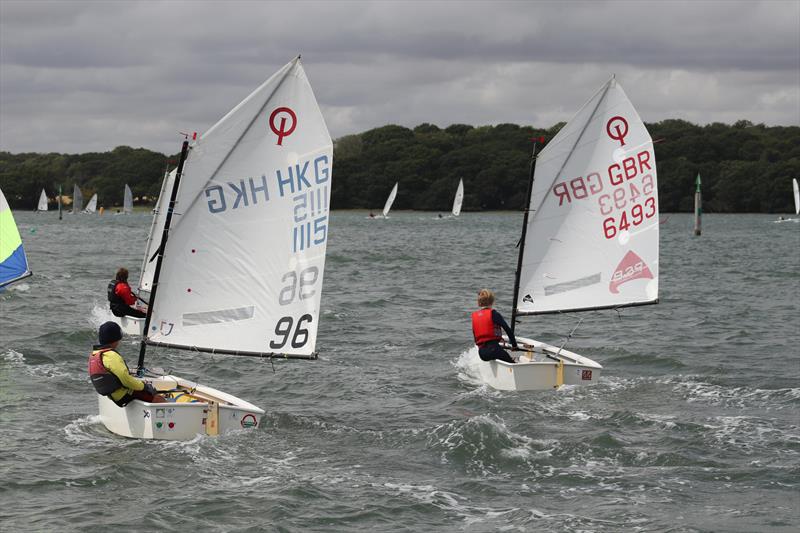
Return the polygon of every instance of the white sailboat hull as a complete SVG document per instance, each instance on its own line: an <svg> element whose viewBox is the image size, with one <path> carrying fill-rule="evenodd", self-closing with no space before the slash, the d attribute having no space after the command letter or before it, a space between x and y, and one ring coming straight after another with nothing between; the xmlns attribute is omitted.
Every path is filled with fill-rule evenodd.
<svg viewBox="0 0 800 533"><path fill-rule="evenodd" d="M518 346L524 349L519 363L513 364L495 360L487 362L481 361L478 366L481 379L490 386L498 390L518 391L541 390L551 390L562 385L590 385L598 382L603 369L601 365L588 358L563 349L559 352L558 347L529 339L517 337ZM563 361L563 378L559 380L559 361Z"/></svg>
<svg viewBox="0 0 800 533"><path fill-rule="evenodd" d="M189 440L199 435L223 434L231 431L258 427L265 412L256 406L239 398L210 387L202 385L171 375L164 375L152 380L154 386L161 391L179 388L190 390L195 397L204 398L206 402L188 403L174 402L162 403L149 403L136 400L121 408L107 397L98 395L99 412L102 423L111 432L124 437L161 440ZM216 411L216 431L214 421Z"/></svg>
<svg viewBox="0 0 800 533"><path fill-rule="evenodd" d="M138 318L127 316L123 317L115 317L119 324L123 332L127 335L135 335L142 336L145 318Z"/></svg>

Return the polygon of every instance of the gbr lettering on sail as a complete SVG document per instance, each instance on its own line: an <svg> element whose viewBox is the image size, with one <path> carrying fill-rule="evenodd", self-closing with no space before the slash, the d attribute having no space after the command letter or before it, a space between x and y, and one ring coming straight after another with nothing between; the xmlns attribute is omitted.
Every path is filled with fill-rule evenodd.
<svg viewBox="0 0 800 533"><path fill-rule="evenodd" d="M623 151L628 130L627 120L620 116L615 116L606 122L606 132L609 138L619 142L621 150L614 150L607 164L582 176L571 176L554 184L551 190L561 207L568 207L574 202L592 202L602 216L602 223L597 229L608 239L612 239L622 231L629 231L643 224L657 215L657 203L656 190L653 175L655 169L652 145L632 152ZM618 153L630 154L623 157L613 157Z"/></svg>

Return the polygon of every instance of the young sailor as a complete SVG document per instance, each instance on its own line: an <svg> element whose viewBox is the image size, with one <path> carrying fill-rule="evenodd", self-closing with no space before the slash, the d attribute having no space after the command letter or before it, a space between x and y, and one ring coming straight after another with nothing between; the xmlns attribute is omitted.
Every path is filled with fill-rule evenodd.
<svg viewBox="0 0 800 533"><path fill-rule="evenodd" d="M125 268L119 268L114 279L109 282L107 290L107 295L109 302L109 306L113 314L118 317L129 316L140 318L146 317L146 310L139 309L132 307L137 301L137 297L132 291L128 283L128 270Z"/></svg>
<svg viewBox="0 0 800 533"><path fill-rule="evenodd" d="M511 363L515 363L514 359L498 344L502 340L501 329L505 331L512 346L517 348L517 343L512 331L498 311L492 309L495 299L493 292L487 289L482 289L478 294L478 305L480 309L472 313L472 326L475 343L479 349L479 356L484 361L499 360Z"/></svg>
<svg viewBox="0 0 800 533"><path fill-rule="evenodd" d="M116 350L122 337L122 332L120 327L117 323L109 321L100 326L98 336L99 344L94 347L89 359L88 367L91 380L98 394L109 396L118 406L123 407L135 399L153 403L162 403L166 401L162 396L158 395L152 384L132 376L123 358Z"/></svg>

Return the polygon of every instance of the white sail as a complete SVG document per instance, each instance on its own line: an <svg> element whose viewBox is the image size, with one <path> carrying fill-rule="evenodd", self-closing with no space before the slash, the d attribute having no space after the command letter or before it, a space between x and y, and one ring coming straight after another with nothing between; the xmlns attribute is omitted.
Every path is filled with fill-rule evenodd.
<svg viewBox="0 0 800 533"><path fill-rule="evenodd" d="M464 192L463 179L460 179L456 194L454 200L452 211L453 216L458 216L460 215Z"/></svg>
<svg viewBox="0 0 800 533"><path fill-rule="evenodd" d="M539 154L536 164L520 279L520 287L516 305L519 315L613 307L657 302L658 297L659 249L659 221L656 165L651 137L619 84L612 78L592 97Z"/></svg>
<svg viewBox="0 0 800 533"><path fill-rule="evenodd" d="M82 193L80 189L76 183L73 189L73 194L72 213L75 214L80 212L83 208L83 200Z"/></svg>
<svg viewBox="0 0 800 533"><path fill-rule="evenodd" d="M161 191L154 209L150 232L147 241L142 266L140 272L140 278L138 286L140 294L143 291L149 294L152 289L152 283L154 275L156 262L156 258L155 254L161 243L168 205L176 174L176 168L170 172L165 174L162 184Z"/></svg>
<svg viewBox="0 0 800 533"><path fill-rule="evenodd" d="M40 195L36 211L47 211L48 209L48 201L45 190L43 189Z"/></svg>
<svg viewBox="0 0 800 533"><path fill-rule="evenodd" d="M93 194L86 206L83 212L86 213L94 213L96 212L97 202L97 193Z"/></svg>
<svg viewBox="0 0 800 533"><path fill-rule="evenodd" d="M800 213L800 188L798 187L798 183L797 179L793 179L793 191L794 195L795 211L796 215Z"/></svg>
<svg viewBox="0 0 800 533"><path fill-rule="evenodd" d="M124 196L123 213L128 214L132 213L133 199L131 190L126 183L124 191Z"/></svg>
<svg viewBox="0 0 800 533"><path fill-rule="evenodd" d="M151 326L148 332L148 343L210 351L311 356L315 351L327 237L333 149L331 139L299 57L283 67L196 141L191 147L179 185L176 205L153 305Z"/></svg>
<svg viewBox="0 0 800 533"><path fill-rule="evenodd" d="M395 184L387 199L382 212L384 217L387 216L392 206L398 191L398 183Z"/></svg>

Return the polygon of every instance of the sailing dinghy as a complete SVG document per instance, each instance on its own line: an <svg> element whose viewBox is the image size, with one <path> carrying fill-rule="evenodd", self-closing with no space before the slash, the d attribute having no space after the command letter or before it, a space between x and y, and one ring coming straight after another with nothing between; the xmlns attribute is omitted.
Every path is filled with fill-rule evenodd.
<svg viewBox="0 0 800 533"><path fill-rule="evenodd" d="M48 199L47 197L44 188L41 192L41 193L39 198L37 207L35 211L47 211L48 209Z"/></svg>
<svg viewBox="0 0 800 533"><path fill-rule="evenodd" d="M452 211L452 215L457 218L460 215L464 192L463 179L460 179L459 183L454 200Z"/></svg>
<svg viewBox="0 0 800 533"><path fill-rule="evenodd" d="M132 191L126 183L124 190L123 214L131 214L132 212L133 202Z"/></svg>
<svg viewBox="0 0 800 533"><path fill-rule="evenodd" d="M800 215L800 188L797 179L792 180L795 211L795 215ZM776 223L789 222L800 222L800 218L785 218L781 217L775 221Z"/></svg>
<svg viewBox="0 0 800 533"><path fill-rule="evenodd" d="M32 275L28 267L28 263L19 232L9 205L4 195L0 189L0 289Z"/></svg>
<svg viewBox="0 0 800 533"><path fill-rule="evenodd" d="M83 208L83 199L81 191L77 184L74 184L73 192L72 213L76 214L81 212Z"/></svg>
<svg viewBox="0 0 800 533"><path fill-rule="evenodd" d="M397 194L399 181L394 186L389 195L384 206L382 213L383 218L388 218L388 214L395 200Z"/></svg>
<svg viewBox="0 0 800 533"><path fill-rule="evenodd" d="M659 219L656 165L652 140L643 123L620 85L612 77L578 112L540 152L532 158L527 207L525 211L516 275L511 325L523 354L517 364L494 361L479 363L481 376L492 387L503 390L544 390L564 385L584 385L597 383L603 367L595 361L564 349L516 335L517 316L587 311L658 303Z"/></svg>
<svg viewBox="0 0 800 533"><path fill-rule="evenodd" d="M161 241L170 197L176 174L176 168L165 174L162 184L161 191L153 211L153 216L143 258L138 286L136 293L140 300L149 305L150 296L154 276L157 254ZM124 332L128 335L142 335L145 318L126 317L115 317Z"/></svg>
<svg viewBox="0 0 800 533"><path fill-rule="evenodd" d="M111 432L130 437L176 440L258 426L264 411L251 403L221 391L174 376L144 369L146 347L157 346L199 352L268 358L314 359L326 249L333 150L332 142L299 57L284 66L190 146L184 141L158 245L150 301L138 363L145 379L151 379L158 390L181 396L177 403L147 403L135 400L122 409L105 396L99 396L100 418Z"/></svg>
<svg viewBox="0 0 800 533"><path fill-rule="evenodd" d="M97 208L97 193L93 194L82 213L87 213L92 214L96 212Z"/></svg>

